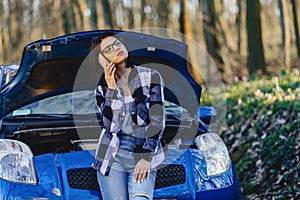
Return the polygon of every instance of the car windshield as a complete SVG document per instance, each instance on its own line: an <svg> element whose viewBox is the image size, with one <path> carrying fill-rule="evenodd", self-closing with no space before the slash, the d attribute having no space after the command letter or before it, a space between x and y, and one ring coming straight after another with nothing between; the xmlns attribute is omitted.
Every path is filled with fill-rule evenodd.
<svg viewBox="0 0 300 200"><path fill-rule="evenodd" d="M97 109L95 105L94 91L90 90L83 91L79 91L57 95L55 96L40 100L17 109L8 115L6 116L14 116L46 114L48 115L55 114L55 115L60 114L62 115L67 114L79 115L86 114L90 114L97 113ZM183 114L186 116L190 116L187 110L169 101L165 101L166 111L167 109L167 114L173 115Z"/></svg>

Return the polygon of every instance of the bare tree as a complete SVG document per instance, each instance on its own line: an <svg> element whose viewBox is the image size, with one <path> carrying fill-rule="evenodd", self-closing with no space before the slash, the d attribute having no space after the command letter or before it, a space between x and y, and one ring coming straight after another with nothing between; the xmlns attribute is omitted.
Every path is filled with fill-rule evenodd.
<svg viewBox="0 0 300 200"><path fill-rule="evenodd" d="M197 56L193 41L192 40L193 36L191 20L189 9L187 7L187 1L181 0L180 2L181 6L180 19L180 29L182 33L186 36L185 41L187 43L189 51L188 52L189 60L191 64L189 67L190 70L197 82L201 82L200 78L198 73L196 73L195 66L196 68L198 63L197 58Z"/></svg>
<svg viewBox="0 0 300 200"><path fill-rule="evenodd" d="M64 33L69 33L73 31L74 30L72 30L75 25L74 20L74 14L72 8L72 6L70 6L70 1L68 0L66 1L60 1L60 9L62 10L61 15L61 16L63 23L63 27Z"/></svg>
<svg viewBox="0 0 300 200"><path fill-rule="evenodd" d="M225 82L232 82L232 77L231 64L229 59L230 55L229 56L230 50L227 45L228 45L227 40L229 36L225 36L224 30L221 29L227 26L220 24L224 21L217 19L221 17L217 13L222 9L215 4L219 3L214 1L208 0L202 0L203 23L204 34L207 50L209 54L213 57L214 61L218 67L218 68L221 73L222 77ZM215 11L218 10L218 12ZM219 36L221 37L216 37Z"/></svg>
<svg viewBox="0 0 300 200"><path fill-rule="evenodd" d="M167 28L168 23L169 19L169 10L170 12L169 5L170 7L169 2L169 0L163 0L165 1L160 1L158 7L158 16L160 20L159 19L158 26L163 28Z"/></svg>
<svg viewBox="0 0 300 200"><path fill-rule="evenodd" d="M289 23L289 19L287 10L287 6L286 1L278 0L278 5L280 12L280 21L282 33L282 44L281 49L282 47L282 52L281 56L283 59L283 63L288 72L290 68L290 34Z"/></svg>
<svg viewBox="0 0 300 200"><path fill-rule="evenodd" d="M300 41L299 28L298 17L297 8L297 4L295 0L291 0L293 12L293 17L295 33L296 43L297 53L299 59L300 57Z"/></svg>
<svg viewBox="0 0 300 200"><path fill-rule="evenodd" d="M133 9L134 9L132 3L129 2L134 2L132 1L127 2L131 4L125 5L126 16L128 19L128 28L130 29L134 28L135 20L135 16L134 18L135 12L134 14Z"/></svg>
<svg viewBox="0 0 300 200"><path fill-rule="evenodd" d="M216 22L218 24L219 28L220 36L222 36L226 42L224 45L231 51L236 51L237 49L237 47L235 41L233 37L227 21L224 17L224 0L214 0L215 4L214 5L215 8Z"/></svg>
<svg viewBox="0 0 300 200"><path fill-rule="evenodd" d="M140 26L143 27L145 23L146 19L145 8L146 4L146 0L141 0L140 14L141 16L141 22Z"/></svg>
<svg viewBox="0 0 300 200"><path fill-rule="evenodd" d="M235 61L236 58L233 56L235 51L238 50L236 46L227 22L224 18L223 12L224 2L223 0L218 0L220 1L213 1L216 3L214 4L215 10L215 15L217 26L217 32L220 37L217 37L218 42L220 45L220 50L219 54L221 55L223 61L224 75L225 81L230 82L232 82L233 78L232 69L231 70L232 65L240 66Z"/></svg>
<svg viewBox="0 0 300 200"><path fill-rule="evenodd" d="M22 1L19 1L15 0L13 1L8 1L9 11L10 15L8 23L9 30L9 34L11 37L12 38L11 41L12 46L18 46L18 45L22 40L23 35L22 32L20 25L19 27L19 22L22 22L23 18L23 16L22 12L18 12L19 10L23 10L24 8Z"/></svg>
<svg viewBox="0 0 300 200"><path fill-rule="evenodd" d="M246 21L247 34L248 38L248 56L247 63L250 74L253 74L260 70L265 73L266 72L265 65L265 61L263 48L262 35L261 29L260 14L260 5L259 0L246 0L247 4Z"/></svg>
<svg viewBox="0 0 300 200"><path fill-rule="evenodd" d="M238 32L238 49L241 59L241 63L247 56L247 49L246 36L247 38L246 31L246 2L245 0L244 0L237 1L237 2L239 10L237 18Z"/></svg>
<svg viewBox="0 0 300 200"><path fill-rule="evenodd" d="M205 45L205 43L203 29L203 20L202 5L200 1L200 0L198 1L198 5L197 16L195 23L196 24L195 28L197 41L202 45Z"/></svg>
<svg viewBox="0 0 300 200"><path fill-rule="evenodd" d="M76 30L80 30L84 29L84 15L83 17L84 13L82 11L81 7L78 1L79 0L73 0L72 3L73 1L72 5L74 14L75 28Z"/></svg>
<svg viewBox="0 0 300 200"><path fill-rule="evenodd" d="M105 25L109 27L109 28L113 28L114 26L112 16L112 12L109 1L107 0L101 0L102 4L103 12L102 12L103 14Z"/></svg>
<svg viewBox="0 0 300 200"><path fill-rule="evenodd" d="M88 7L89 5L90 13L90 18L91 28L93 29L97 29L98 25L98 21L97 12L96 0L88 0L87 3Z"/></svg>
<svg viewBox="0 0 300 200"><path fill-rule="evenodd" d="M203 23L204 33L204 35L206 43L208 53L215 58L219 59L220 61L222 60L220 56L217 54L216 50L219 49L219 46L216 35L216 21L214 16L215 12L214 4L213 1L207 0L202 0Z"/></svg>

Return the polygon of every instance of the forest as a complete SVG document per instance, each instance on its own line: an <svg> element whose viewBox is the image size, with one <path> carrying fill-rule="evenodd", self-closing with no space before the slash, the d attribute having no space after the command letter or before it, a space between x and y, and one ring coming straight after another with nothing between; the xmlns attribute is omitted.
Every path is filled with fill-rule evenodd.
<svg viewBox="0 0 300 200"><path fill-rule="evenodd" d="M24 45L39 39L47 39L69 33L92 30L105 29L133 30L138 28L157 27L177 31L192 39L204 48L216 64L226 88L227 106L226 121L221 131L221 135L229 149L237 170L244 199L299 199L300 195L300 162L299 158L300 152L300 104L300 46L299 21L300 1L296 0L42 0L0 0L0 64L6 65L20 62ZM196 59L197 54L190 49L188 58L192 61ZM209 99L204 93L201 104L210 104ZM196 80L203 85L202 78L194 74ZM189 69L193 73L193 65Z"/></svg>
<svg viewBox="0 0 300 200"><path fill-rule="evenodd" d="M285 68L288 72L298 65L300 53L299 24L299 1L293 0L212 0L124 0L48 0L44 1L34 0L1 0L0 5L1 40L0 47L0 64L19 62L24 45L35 40L51 38L67 33L98 29L116 29L127 30L145 27L159 27L178 31L195 40L206 49L209 54L214 60L222 73L224 81L231 82L252 75L271 73L277 71L281 68Z"/></svg>

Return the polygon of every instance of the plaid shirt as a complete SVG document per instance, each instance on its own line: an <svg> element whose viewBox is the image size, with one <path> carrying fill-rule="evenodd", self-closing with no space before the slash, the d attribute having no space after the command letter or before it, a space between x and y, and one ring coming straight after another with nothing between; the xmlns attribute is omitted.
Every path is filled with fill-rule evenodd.
<svg viewBox="0 0 300 200"><path fill-rule="evenodd" d="M132 114L133 128L145 127L144 139L144 143L138 146L136 154L140 154L143 158L148 158L152 167L155 167L163 161L165 157L160 140L165 126L165 113L163 89L164 88L163 81L160 74L155 70L138 66L134 66L129 74L128 85L134 99L132 106ZM107 88L104 76L102 76L96 89L95 92L97 106L101 114L101 120L103 129L100 135L99 142L95 157L95 160L92 167L104 174L108 175L112 161L118 151L119 141L118 135L121 131L121 126L123 114L122 110L124 102L124 98L123 91L117 86L115 90Z"/></svg>

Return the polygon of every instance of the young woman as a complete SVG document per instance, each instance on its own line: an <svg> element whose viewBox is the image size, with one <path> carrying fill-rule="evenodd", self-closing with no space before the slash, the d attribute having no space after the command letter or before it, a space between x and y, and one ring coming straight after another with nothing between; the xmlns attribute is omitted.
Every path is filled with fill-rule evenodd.
<svg viewBox="0 0 300 200"><path fill-rule="evenodd" d="M95 91L96 95L96 102L100 112L103 129L101 133L93 167L97 170L98 181L101 189L102 198L106 200L113 199L132 199L136 200L153 199L154 186L155 182L157 165L161 163L165 157L160 140L165 126L165 116L163 86L163 82L159 73L155 70L134 65L131 59L130 54L122 41L113 32L106 32L99 36L94 45L98 54L98 62L104 69L104 73L101 78Z"/></svg>

